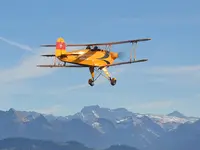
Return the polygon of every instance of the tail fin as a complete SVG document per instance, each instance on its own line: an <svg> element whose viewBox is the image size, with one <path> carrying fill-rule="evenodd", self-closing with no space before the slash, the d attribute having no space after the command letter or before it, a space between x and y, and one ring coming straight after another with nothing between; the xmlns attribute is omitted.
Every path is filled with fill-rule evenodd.
<svg viewBox="0 0 200 150"><path fill-rule="evenodd" d="M56 46L55 53L56 57L58 57L62 55L62 54L66 54L67 53L66 48L66 44L63 38L59 37L56 42Z"/></svg>

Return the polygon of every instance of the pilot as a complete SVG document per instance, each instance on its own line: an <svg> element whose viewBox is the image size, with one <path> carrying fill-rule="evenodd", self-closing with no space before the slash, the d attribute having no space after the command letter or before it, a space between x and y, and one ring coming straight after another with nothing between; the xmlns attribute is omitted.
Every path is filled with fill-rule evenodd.
<svg viewBox="0 0 200 150"><path fill-rule="evenodd" d="M89 45L85 48L87 49L91 49L91 47Z"/></svg>
<svg viewBox="0 0 200 150"><path fill-rule="evenodd" d="M98 50L98 47L96 46L95 45L94 50Z"/></svg>
<svg viewBox="0 0 200 150"><path fill-rule="evenodd" d="M98 47L96 46L91 50L93 51L97 51L98 49Z"/></svg>

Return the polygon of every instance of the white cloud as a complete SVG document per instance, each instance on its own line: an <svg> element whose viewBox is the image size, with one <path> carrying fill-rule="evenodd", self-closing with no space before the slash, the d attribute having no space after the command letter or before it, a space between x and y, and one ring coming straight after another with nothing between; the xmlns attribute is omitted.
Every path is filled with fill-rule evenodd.
<svg viewBox="0 0 200 150"><path fill-rule="evenodd" d="M55 105L50 107L39 109L38 109L33 110L42 114L56 114L60 112L60 110L63 110L61 105Z"/></svg>
<svg viewBox="0 0 200 150"><path fill-rule="evenodd" d="M35 65L40 64L52 64L53 60L43 58L39 55L41 54L45 51L41 49L36 49L37 51L37 55L33 54L34 55L27 56L18 64L10 68L0 70L0 82L4 83L7 82L11 82L19 80L21 80L38 77L51 73L56 69L46 68L39 68Z"/></svg>
<svg viewBox="0 0 200 150"><path fill-rule="evenodd" d="M200 80L200 65L185 65L181 66L155 66L149 67L143 70L140 70L140 72L145 74L145 75L149 76L148 81L151 82L169 83L171 84L171 83L176 85L185 84L189 85L199 84Z"/></svg>
<svg viewBox="0 0 200 150"><path fill-rule="evenodd" d="M31 48L30 46L22 44L15 42L12 41L2 37L0 37L0 41L1 40L13 46L15 46L23 50L34 52L35 53L25 57L23 58L19 64L17 64L11 68L4 69L0 70L0 82L3 83L13 82L15 81L29 79L43 76L48 75L57 69L58 68L40 68L36 67L36 65L41 64L52 64L54 60L55 59L42 57L39 55L44 54L53 54L54 52L54 48L40 48L34 49L36 48ZM86 84L80 84L63 89L60 91L64 90L64 92L69 91L75 90L88 87L89 86L87 82ZM112 76L114 76L118 74L123 71L123 69L120 65L119 67L113 67L115 68L110 67L109 70ZM107 82L107 79L100 77L99 79L95 81L95 85L101 84ZM77 47L73 47L73 49L77 49ZM69 52L71 49L72 48L68 48ZM113 68L113 72L111 70L112 70Z"/></svg>
<svg viewBox="0 0 200 150"><path fill-rule="evenodd" d="M76 90L84 88L85 88L89 87L88 88L91 86L87 83L85 84L80 84L73 86L70 87L66 89L62 89L65 90L62 92L68 92L69 91ZM111 71L107 70L110 72L111 76L111 77L115 77L115 76L120 74L120 73L124 71L124 69L123 69L119 67L120 68L115 67L114 71ZM95 81L94 86L97 85L102 84L106 82L110 83L109 82L106 78L105 78L101 76ZM90 78L89 76L88 79Z"/></svg>
<svg viewBox="0 0 200 150"><path fill-rule="evenodd" d="M111 76L112 77L116 77L125 71L128 70L128 66L124 65L124 67L122 64L121 66L109 67L108 70ZM55 90L50 93L55 92L56 95L58 93L56 92L60 92L62 93L66 92L80 89L85 88L90 88L90 85L88 83L82 84L84 83L76 85L66 88L66 89L61 88L63 89L60 90L59 88L59 91ZM101 84L107 83L110 84L110 83L107 79L102 76L101 76L95 81L94 86ZM90 77L91 76L88 76L88 80ZM94 73L97 74L97 73L98 72Z"/></svg>
<svg viewBox="0 0 200 150"><path fill-rule="evenodd" d="M175 108L179 108L182 107L182 102L176 99L164 99L164 101L161 97L162 100L150 100L146 101L148 100L142 101L138 100L138 99L133 102L135 103L129 103L129 105L125 105L124 107L131 111L135 112L144 113L151 113L156 114L165 113L169 113L169 111L176 110L178 110Z"/></svg>
<svg viewBox="0 0 200 150"><path fill-rule="evenodd" d="M22 61L11 68L9 68L0 70L0 81L1 83L10 82L38 77L47 75L51 73L56 70L58 69L55 68L39 68L35 66L38 64L52 64L54 60L55 59L49 58L45 58L40 56L41 54L54 53L54 48L45 49L43 48L39 48L35 49L30 47L30 46L22 44L15 42L12 41L2 37L0 37L0 41L1 40L13 46L15 46L22 49L23 50L29 51L35 53L28 56L21 60ZM193 82L200 81L200 65L193 65L191 66L161 66L156 67L156 66L145 68L145 70L139 69L140 74L141 73L155 75L151 82L166 82L174 80L176 81L183 82ZM110 67L108 71L113 70L110 75L118 74L119 71L123 71L121 70L127 67L123 66L121 67L119 66L115 67ZM88 86L88 84L81 84L76 86L67 88L67 91L75 90L76 89L83 88ZM101 78L96 81L96 84L100 84L105 82L108 80L104 79L101 79Z"/></svg>
<svg viewBox="0 0 200 150"><path fill-rule="evenodd" d="M173 75L188 74L200 73L200 65L193 65L189 66L172 66L168 67L170 66L166 67L165 66L161 67L153 67L148 70L148 72L155 74L162 74Z"/></svg>
<svg viewBox="0 0 200 150"><path fill-rule="evenodd" d="M54 60L54 58L46 58L39 55L44 54L54 54L54 48L33 48L27 45L21 44L7 39L2 37L0 37L0 41L1 40L9 44L10 45L15 46L21 49L27 51L29 51L34 54L32 54L23 58L19 63L20 64L15 64L13 67L0 70L0 82L3 83L11 82L21 80L27 79L34 78L50 74L51 73L56 70L58 69L56 68L40 68L36 66L39 64L53 64Z"/></svg>
<svg viewBox="0 0 200 150"><path fill-rule="evenodd" d="M173 105L173 101L167 100L162 101L164 100L160 101L153 101L144 103L137 105L139 108L144 109L159 109L168 108L172 106Z"/></svg>

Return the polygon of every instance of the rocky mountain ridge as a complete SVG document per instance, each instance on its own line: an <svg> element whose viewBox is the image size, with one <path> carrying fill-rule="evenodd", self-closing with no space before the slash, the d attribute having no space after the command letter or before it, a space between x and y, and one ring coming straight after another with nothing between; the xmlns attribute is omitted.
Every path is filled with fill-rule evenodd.
<svg viewBox="0 0 200 150"><path fill-rule="evenodd" d="M35 112L18 111L12 108L7 111L0 111L0 139L12 137L20 137L40 139L44 140L65 141L69 141L73 140L85 144L86 146L98 148L105 148L117 144L123 144L136 147L139 149L144 149L152 146L158 140L163 139L168 135L172 133L177 133L174 131L179 131L182 125L187 125L192 128L194 128L194 124L198 123L199 118L193 117L187 117L178 112L173 113L173 112L167 115L160 115L144 114L134 113L124 108L111 109L107 108L103 108L97 105L83 107L85 108L73 115L67 116L57 116L42 114Z"/></svg>

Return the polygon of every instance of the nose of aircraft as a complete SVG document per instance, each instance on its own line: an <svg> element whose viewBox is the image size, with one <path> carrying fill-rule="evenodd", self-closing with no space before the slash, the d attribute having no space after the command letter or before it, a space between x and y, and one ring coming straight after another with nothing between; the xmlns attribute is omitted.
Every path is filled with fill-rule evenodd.
<svg viewBox="0 0 200 150"><path fill-rule="evenodd" d="M111 53L111 57L114 59L118 58L118 53L112 52Z"/></svg>

